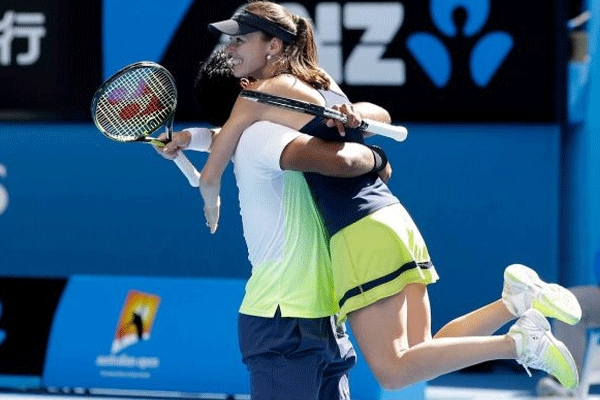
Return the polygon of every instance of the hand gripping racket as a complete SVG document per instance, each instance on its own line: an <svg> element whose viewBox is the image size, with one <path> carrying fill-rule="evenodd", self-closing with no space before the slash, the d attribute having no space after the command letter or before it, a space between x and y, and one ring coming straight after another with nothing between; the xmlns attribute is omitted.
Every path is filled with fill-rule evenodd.
<svg viewBox="0 0 600 400"><path fill-rule="evenodd" d="M326 107L300 100L287 98L249 90L244 90L240 92L240 96L246 99L271 105L325 118L335 119L345 123L347 122L347 116L339 111ZM396 126L375 121L368 119L363 119L358 129L394 139L398 141L403 141L406 139L408 132L406 128L402 126Z"/></svg>
<svg viewBox="0 0 600 400"><path fill-rule="evenodd" d="M161 65L148 61L144 61L127 65L105 81L95 94L92 101L91 110L94 122L100 131L110 139L120 142L138 142L164 146L166 143L148 136L165 125L168 141L172 139L173 122L177 101L177 91L174 79L168 70ZM194 167L183 153L179 152L174 161L187 178L191 186L198 187L200 174Z"/></svg>

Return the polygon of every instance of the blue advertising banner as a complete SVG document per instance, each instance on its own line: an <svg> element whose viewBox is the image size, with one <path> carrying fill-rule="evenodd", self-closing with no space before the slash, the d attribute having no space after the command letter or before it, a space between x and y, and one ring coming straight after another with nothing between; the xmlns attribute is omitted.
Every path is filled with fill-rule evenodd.
<svg viewBox="0 0 600 400"><path fill-rule="evenodd" d="M304 0L280 3L295 13L310 18L314 26L320 64L330 73L352 100L375 102L387 108L395 120L426 122L456 121L467 122L561 122L566 116L566 68L568 55L567 24L567 1L532 0L525 2L509 2L498 0L409 0L400 2L330 1ZM180 95L177 120L193 120L195 113L192 88L198 64L228 39L208 32L206 24L229 18L245 1L221 0L212 7L205 1L184 1L156 0L151 2L104 0L103 19L104 75L108 76L126 64L143 59L160 62L175 75Z"/></svg>
<svg viewBox="0 0 600 400"><path fill-rule="evenodd" d="M237 332L237 313L244 291L244 281L238 280L158 278L138 277L104 277L79 275L70 278L60 302L52 327L42 382L45 388L83 388L99 394L111 389L236 394L249 392L249 381L238 349Z"/></svg>
<svg viewBox="0 0 600 400"><path fill-rule="evenodd" d="M89 100L101 81L102 66L101 27L102 0L79 1L74 0L48 1L44 0L3 0L0 5L0 85L2 92L0 99L0 120L73 121L89 120Z"/></svg>

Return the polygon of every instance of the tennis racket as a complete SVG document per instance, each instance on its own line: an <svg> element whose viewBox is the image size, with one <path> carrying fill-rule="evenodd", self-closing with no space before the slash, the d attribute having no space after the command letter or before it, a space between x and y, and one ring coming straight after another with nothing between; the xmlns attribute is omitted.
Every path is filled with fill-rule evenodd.
<svg viewBox="0 0 600 400"><path fill-rule="evenodd" d="M345 123L347 122L347 116L339 111L326 107L300 100L287 98L255 91L245 90L240 92L240 96L246 99L271 105L325 118L335 119ZM406 139L408 132L406 128L402 126L396 126L375 121L368 119L363 119L358 129L383 136L391 138L397 141L403 141Z"/></svg>
<svg viewBox="0 0 600 400"><path fill-rule="evenodd" d="M168 70L161 65L148 61L142 61L125 66L105 81L95 94L92 101L91 110L94 122L98 128L106 137L119 142L133 142L146 143L158 146L163 146L172 139L173 122L177 101L177 91L174 79ZM200 174L194 167L183 153L179 152L174 161L193 187L198 187ZM168 141L163 142L149 136L163 126L166 130Z"/></svg>

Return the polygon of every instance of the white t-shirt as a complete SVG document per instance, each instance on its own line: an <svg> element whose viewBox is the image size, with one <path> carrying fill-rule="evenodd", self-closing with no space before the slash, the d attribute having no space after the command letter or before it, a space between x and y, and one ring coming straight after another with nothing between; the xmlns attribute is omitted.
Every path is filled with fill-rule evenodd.
<svg viewBox="0 0 600 400"><path fill-rule="evenodd" d="M285 147L300 134L298 131L269 122L262 121L252 125L242 135L233 158L240 204L244 235L252 268L252 275L246 286L246 295L240 309L240 313L271 318L279 305L283 317L318 318L334 314L338 309L334 299L327 233L302 173L295 171L283 171L280 167L280 156Z"/></svg>

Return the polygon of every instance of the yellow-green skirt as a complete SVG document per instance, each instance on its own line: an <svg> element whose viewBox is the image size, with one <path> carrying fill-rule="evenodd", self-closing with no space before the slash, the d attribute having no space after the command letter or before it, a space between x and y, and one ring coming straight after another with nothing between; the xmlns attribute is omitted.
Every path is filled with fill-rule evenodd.
<svg viewBox="0 0 600 400"><path fill-rule="evenodd" d="M437 281L439 277L432 263L424 240L413 220L401 204L397 203L383 208L337 232L330 240L335 295L340 307L339 321L343 322L349 313L367 306L381 299L399 293L409 283L431 284Z"/></svg>

